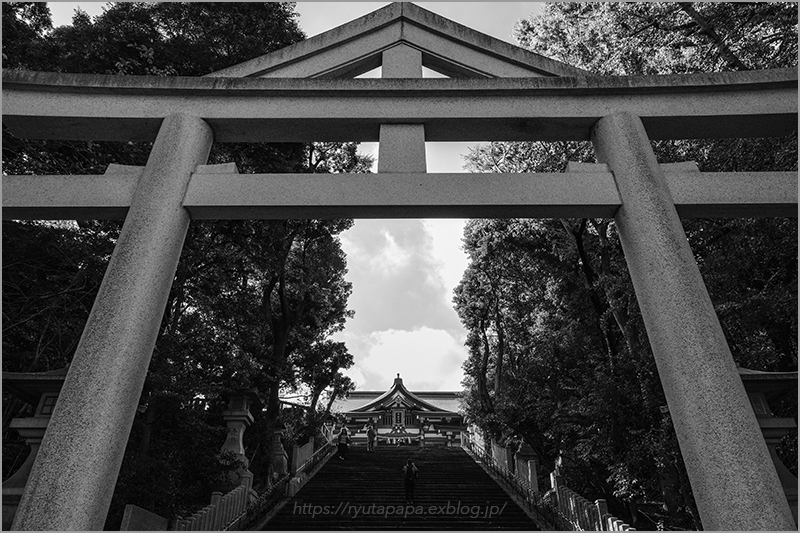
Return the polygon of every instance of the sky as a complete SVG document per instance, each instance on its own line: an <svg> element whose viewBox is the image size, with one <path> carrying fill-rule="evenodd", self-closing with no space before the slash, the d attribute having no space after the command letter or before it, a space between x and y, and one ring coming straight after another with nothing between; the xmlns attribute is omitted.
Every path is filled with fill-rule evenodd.
<svg viewBox="0 0 800 533"><path fill-rule="evenodd" d="M452 305L453 290L457 285L467 265L467 257L460 248L464 219L379 219L356 221L353 227L340 237L348 259L347 280L354 284L348 307L356 313L334 340L344 341L354 358L354 366L345 372L355 383L358 390L385 390L390 387L396 374L400 374L406 386L415 391L462 390L463 371L461 365L468 356L464 344L466 333ZM509 43L516 44L511 34L515 21L538 13L542 7L540 2L414 2L420 7ZM311 37L383 7L389 2L300 2L296 6L301 29ZM463 172L461 155L467 153L468 143L426 143L427 172ZM70 24L74 9L78 6L92 16L102 13L103 2L49 2L55 26ZM378 143L362 143L362 153L376 155Z"/></svg>

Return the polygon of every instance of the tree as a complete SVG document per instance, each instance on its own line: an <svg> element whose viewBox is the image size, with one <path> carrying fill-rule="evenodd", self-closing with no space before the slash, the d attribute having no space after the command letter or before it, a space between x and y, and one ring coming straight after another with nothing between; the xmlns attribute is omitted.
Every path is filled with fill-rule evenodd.
<svg viewBox="0 0 800 533"><path fill-rule="evenodd" d="M309 411L313 413L317 411L318 402L323 392L330 387L334 386L336 380L341 378L341 369L349 368L353 362L353 356L348 352L344 343L326 340L305 346L301 350L298 367L299 373L299 379L302 383L307 384L310 392Z"/></svg>
<svg viewBox="0 0 800 533"><path fill-rule="evenodd" d="M465 228L464 245L471 261L453 301L468 331L469 358L465 364L467 414L501 440L520 435L550 468L558 458L569 486L591 499L606 498L613 512L640 528L700 526L672 425L659 409L665 402L613 221L606 220L472 221ZM514 33L524 47L599 74L633 75L797 66L796 4L558 3L546 5L540 16L518 23ZM684 220L687 234L737 363L759 370L797 370L796 326L797 320L797 220L772 219ZM653 142L660 162L695 160L702 171L796 170L797 135L788 138ZM595 161L589 143L493 143L475 148L468 157L468 169L481 172L562 172L568 161ZM787 464L796 469L796 435L785 443ZM796 417L797 405L780 407Z"/></svg>
<svg viewBox="0 0 800 533"><path fill-rule="evenodd" d="M20 68L30 70L41 70L44 65L48 64L48 59L52 50L43 37L52 27L51 12L45 3L23 2L3 2L2 8L3 47L2 54L3 68Z"/></svg>
<svg viewBox="0 0 800 533"><path fill-rule="evenodd" d="M566 3L546 4L540 15L518 22L514 29L514 36L523 47L598 74L626 75L680 73L791 67L797 64L797 6L791 3L777 2L769 4L726 2L690 3L683 2L633 3Z"/></svg>

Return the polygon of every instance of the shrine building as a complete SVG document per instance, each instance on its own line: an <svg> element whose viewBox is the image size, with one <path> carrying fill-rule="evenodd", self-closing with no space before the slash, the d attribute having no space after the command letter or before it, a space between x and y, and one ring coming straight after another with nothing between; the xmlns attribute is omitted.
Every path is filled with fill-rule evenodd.
<svg viewBox="0 0 800 533"><path fill-rule="evenodd" d="M335 400L332 410L349 429L354 443L365 442L367 426L371 424L377 430L378 444L406 444L426 446L433 445L456 445L460 440L460 433L467 428L461 411L461 400L457 391L409 391L405 386L401 377L398 373L392 386L387 391L352 391L347 398Z"/></svg>

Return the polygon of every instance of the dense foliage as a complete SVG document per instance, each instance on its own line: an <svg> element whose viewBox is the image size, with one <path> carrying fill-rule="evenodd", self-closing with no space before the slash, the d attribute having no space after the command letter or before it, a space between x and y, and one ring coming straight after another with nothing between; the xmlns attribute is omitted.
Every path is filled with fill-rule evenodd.
<svg viewBox="0 0 800 533"><path fill-rule="evenodd" d="M666 403L613 221L600 219L540 220L471 220L464 230L464 247L471 261L455 293L454 304L468 332L469 360L464 364L467 414L496 439L527 441L548 473L558 464L568 486L592 500L605 497L613 513L640 528L702 528L669 416L661 410ZM545 5L541 15L518 23L514 34L524 47L596 74L617 75L683 73L741 69L797 67L797 5L786 3L554 3ZM747 368L766 371L797 370L797 219L694 219L682 221L737 364ZM652 143L660 162L695 160L702 171L797 170L797 135L788 138L697 140ZM475 148L467 159L468 169L481 172L564 172L567 161L594 162L590 143L494 143ZM797 473L797 434L787 436L781 451L786 464ZM796 398L771 407L779 415L797 417Z"/></svg>
<svg viewBox="0 0 800 533"><path fill-rule="evenodd" d="M346 347L329 339L353 313L346 307L351 288L344 278L347 263L338 237L353 221L345 220L211 221L191 223L171 291L106 526L117 529L125 504L133 503L164 516L185 515L208 503L211 490L226 486L229 472L238 466L234 458L218 453L227 433L222 416L228 396L238 388L258 387L266 408L245 435L246 453L259 491L270 480L273 436L281 411L278 395L290 391L306 396L313 408L286 413L285 425L290 436L307 439L335 396L348 393L353 384L340 371L353 364ZM8 68L117 75L200 76L245 61L303 39L292 3L118 3L110 3L97 18L77 11L72 26L53 28L46 4L3 3L3 67ZM119 221L12 222L3 223L3 371L41 371L61 368L70 362L122 225ZM111 163L145 165L151 143L38 141L16 139L3 129L4 174L99 174ZM274 144L214 144L209 163L235 162L241 173L298 172L368 172L372 161L356 153L356 143ZM25 413L26 405L4 394L4 480L19 466L28 450L6 426L12 418Z"/></svg>

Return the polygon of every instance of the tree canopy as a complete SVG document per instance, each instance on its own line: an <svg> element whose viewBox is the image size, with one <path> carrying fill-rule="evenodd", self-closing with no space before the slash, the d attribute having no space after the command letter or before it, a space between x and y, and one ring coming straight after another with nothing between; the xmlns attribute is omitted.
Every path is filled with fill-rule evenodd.
<svg viewBox="0 0 800 533"><path fill-rule="evenodd" d="M640 529L701 527L662 390L613 219L525 220L472 220L466 225L463 242L470 263L455 293L454 304L468 333L469 360L464 364L468 416L500 441L522 439L533 448L548 473L557 463L569 486L591 500L605 497L614 513ZM540 15L518 22L514 34L523 47L602 75L668 74L797 66L797 4L784 3L546 3ZM797 219L756 219L691 219L682 222L737 364L764 371L797 370ZM788 171L797 169L797 134L786 138L661 141L652 143L659 162L696 161L702 171ZM590 143L492 143L471 150L466 167L476 172L563 172L568 161L595 162ZM785 463L796 473L796 434L785 438L781 452ZM796 399L773 407L778 415L798 417Z"/></svg>

